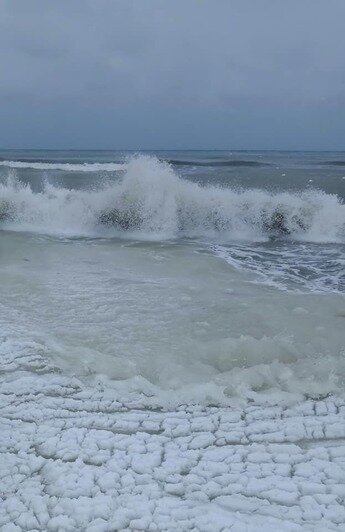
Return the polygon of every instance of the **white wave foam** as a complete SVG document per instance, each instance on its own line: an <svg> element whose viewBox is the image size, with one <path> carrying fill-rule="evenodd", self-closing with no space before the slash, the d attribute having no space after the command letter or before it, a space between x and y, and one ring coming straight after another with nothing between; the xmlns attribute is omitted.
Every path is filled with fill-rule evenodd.
<svg viewBox="0 0 345 532"><path fill-rule="evenodd" d="M287 241L274 242L274 247L270 242L256 243L239 243L235 245L227 245L212 244L211 248L213 252L238 270L244 270L255 273L254 282L258 282L283 290L323 292L345 293L345 251L344 246L335 245L329 246Z"/></svg>
<svg viewBox="0 0 345 532"><path fill-rule="evenodd" d="M97 191L73 190L46 185L42 192L34 193L30 187L21 185L13 178L0 187L0 221L12 229L36 231L51 234L74 235L96 233L106 230L118 234L131 234L144 239L186 237L211 237L218 241L226 239L262 240L273 234L289 236L297 240L319 242L343 242L345 234L345 206L337 196L317 191L308 191L301 193L271 193L257 189L241 191L216 187L205 187L180 179L168 165L148 156L139 156L129 161L123 179Z"/></svg>
<svg viewBox="0 0 345 532"><path fill-rule="evenodd" d="M111 172L121 170L125 168L125 164L115 163L59 163L19 161L4 160L6 161L0 161L0 166L16 169L24 169L47 170L59 170L77 172L97 172L102 171Z"/></svg>

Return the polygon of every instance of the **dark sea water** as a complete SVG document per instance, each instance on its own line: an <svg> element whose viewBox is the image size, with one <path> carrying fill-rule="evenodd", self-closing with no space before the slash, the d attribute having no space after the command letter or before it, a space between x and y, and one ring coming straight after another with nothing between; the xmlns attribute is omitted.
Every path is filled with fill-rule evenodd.
<svg viewBox="0 0 345 532"><path fill-rule="evenodd" d="M0 151L0 327L18 349L36 349L64 371L88 378L101 375L123 385L142 388L158 395L165 390L183 390L191 400L209 394L212 398L253 393L259 390L321 394L343 387L345 372L345 203L345 152L170 151L138 153L109 151L10 151Z"/></svg>

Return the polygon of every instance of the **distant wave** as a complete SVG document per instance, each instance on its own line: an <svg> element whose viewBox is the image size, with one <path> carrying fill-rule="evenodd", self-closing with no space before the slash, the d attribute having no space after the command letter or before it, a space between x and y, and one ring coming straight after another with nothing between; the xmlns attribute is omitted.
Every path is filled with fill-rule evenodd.
<svg viewBox="0 0 345 532"><path fill-rule="evenodd" d="M199 161L170 159L166 161L171 165L178 166L185 166L216 167L252 167L269 166L268 164L256 161L238 160L214 161Z"/></svg>
<svg viewBox="0 0 345 532"><path fill-rule="evenodd" d="M59 162L55 161L23 159L19 161L11 160L5 160L0 158L0 166L17 169L52 170L57 170L77 172L97 172L102 171L111 172L124 169L126 165L123 163L117 163L113 162L103 163L100 162L90 163ZM169 165L178 166L214 167L254 167L269 166L268 164L257 161L236 160L204 161L196 160L198 161L173 159L170 159L166 161Z"/></svg>
<svg viewBox="0 0 345 532"><path fill-rule="evenodd" d="M7 160L0 160L0 166L17 169L53 170L57 170L81 172L97 172L102 171L111 172L124 169L124 164L116 163L76 163L64 163L41 161L37 161L23 160L19 161Z"/></svg>
<svg viewBox="0 0 345 532"><path fill-rule="evenodd" d="M318 242L345 242L345 206L337 196L314 190L297 193L274 193L255 189L240 191L212 186L204 187L178 177L169 165L149 156L139 156L129 160L122 180L97 191L66 189L47 184L43 192L36 193L29 187L10 179L0 186L0 221L4 226L13 229L73 235L92 234L102 231L111 231L118 236L132 234L141 239L187 237L210 237L221 240L225 237L230 239L257 240L271 236Z"/></svg>
<svg viewBox="0 0 345 532"><path fill-rule="evenodd" d="M345 166L345 160L337 160L335 161L324 161L320 164L326 165L337 166Z"/></svg>

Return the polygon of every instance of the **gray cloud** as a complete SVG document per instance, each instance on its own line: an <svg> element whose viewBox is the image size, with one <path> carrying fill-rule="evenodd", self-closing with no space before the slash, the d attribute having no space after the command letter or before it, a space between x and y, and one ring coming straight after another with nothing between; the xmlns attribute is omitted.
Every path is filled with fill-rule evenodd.
<svg viewBox="0 0 345 532"><path fill-rule="evenodd" d="M0 144L5 147L143 147L314 148L343 148L345 138L345 38L343 27L345 4L342 0L260 0L173 0L79 0L52 2L44 0L0 0Z"/></svg>

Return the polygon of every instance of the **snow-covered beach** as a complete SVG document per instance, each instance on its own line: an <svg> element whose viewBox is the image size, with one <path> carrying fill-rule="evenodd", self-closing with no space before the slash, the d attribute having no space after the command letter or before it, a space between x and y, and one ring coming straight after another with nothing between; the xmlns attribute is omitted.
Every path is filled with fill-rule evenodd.
<svg viewBox="0 0 345 532"><path fill-rule="evenodd" d="M88 386L80 381L50 371L39 356L7 355L1 364L0 460L0 484L1 488L0 527L1 532L32 531L75 531L101 532L118 530L201 531L318 531L343 530L345 519L345 397L337 395L321 399L306 399L289 406L272 406L253 402L231 407L184 405L171 409L155 407L153 399L134 392L121 399L112 389L102 385Z"/></svg>

